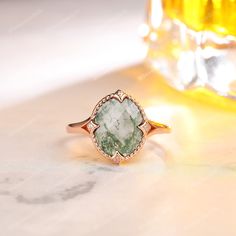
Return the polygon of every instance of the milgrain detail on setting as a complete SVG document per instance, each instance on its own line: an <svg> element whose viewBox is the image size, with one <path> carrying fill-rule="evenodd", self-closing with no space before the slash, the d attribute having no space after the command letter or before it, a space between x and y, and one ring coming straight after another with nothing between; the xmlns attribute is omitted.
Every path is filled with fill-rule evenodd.
<svg viewBox="0 0 236 236"><path fill-rule="evenodd" d="M92 121L95 125L99 126L93 130L95 131L92 134L92 139L98 151L104 156L115 163L119 163L124 160L127 160L131 158L140 150L144 143L146 134L139 126L146 123L145 117L146 118L145 114L143 110L137 102L130 96L126 94L123 91L119 90L117 92L109 95L99 101L94 110L92 116L93 117ZM102 109L108 109L110 104L116 108L117 110L117 104L124 104L119 106L122 108L126 105L130 109L136 111L137 115L136 117L133 117L134 121L138 119L138 124L133 124L133 129L130 135L137 134L129 141L128 145L123 145L123 147L128 147L128 151L122 153L115 149L119 149L121 147L117 144L121 142L125 140L117 140L117 142L113 140L113 144L118 146L117 148L113 147L115 150L115 154L113 149L110 153L102 146L98 136L99 130L96 129L100 127L95 120L99 117L99 113L103 113ZM119 130L120 133L125 132L125 128L131 128L129 127L123 127L124 131ZM108 147L112 149L111 147L112 145L107 144ZM122 117L120 117L121 121L117 120L118 123L122 121ZM133 122L132 117L131 113L130 118ZM115 102L116 99L120 103ZM106 139L110 138L108 135ZM111 116L115 116L112 113ZM127 121L128 123L127 125L131 123ZM110 135L113 135L112 131ZM111 102L109 104L106 102ZM118 138L114 136L115 139ZM112 117L109 118L112 120Z"/></svg>

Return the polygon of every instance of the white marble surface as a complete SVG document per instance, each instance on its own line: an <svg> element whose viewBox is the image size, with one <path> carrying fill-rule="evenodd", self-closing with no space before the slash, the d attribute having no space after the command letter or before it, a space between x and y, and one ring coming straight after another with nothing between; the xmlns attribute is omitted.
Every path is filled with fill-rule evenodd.
<svg viewBox="0 0 236 236"><path fill-rule="evenodd" d="M235 139L235 111L227 111L219 107L208 106L181 95L159 82L156 75L147 77L149 82L136 79L148 72L141 64L134 67L108 74L97 80L89 80L75 84L1 111L0 118L1 142L0 189L0 214L1 234L10 236L17 235L51 235L141 235L185 236L200 235L233 236L236 232L235 224L236 208ZM149 115L154 108L154 118L173 124L173 133L169 135L159 135L149 140L143 149L133 161L117 167L100 157L88 138L81 136L65 134L65 123L87 118L93 106L101 97L117 89L121 88L132 94L146 107ZM224 121L226 125L224 129L219 126ZM167 111L171 108L172 113Z"/></svg>
<svg viewBox="0 0 236 236"><path fill-rule="evenodd" d="M235 220L236 216L236 148L235 143L236 127L235 104L230 109L203 100L199 101L178 93L166 86L157 75L142 65L138 65L110 73L115 68L138 61L143 58L144 52L141 41L137 36L137 28L143 18L143 1L24 1L0 1L0 7L0 63L0 164L0 235L13 236L60 236L65 235L88 236L124 236L128 235L145 236L210 236L236 236ZM148 141L142 151L132 162L119 166L115 166L100 157L88 138L81 136L65 134L65 124L87 118L97 100L119 88L133 95L146 108L148 114L159 121L171 124L173 128L172 134L155 136Z"/></svg>

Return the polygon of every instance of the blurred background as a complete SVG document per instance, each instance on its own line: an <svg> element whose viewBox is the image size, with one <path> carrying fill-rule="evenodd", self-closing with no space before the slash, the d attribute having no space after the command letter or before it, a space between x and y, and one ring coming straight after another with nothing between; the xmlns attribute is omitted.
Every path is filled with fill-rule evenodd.
<svg viewBox="0 0 236 236"><path fill-rule="evenodd" d="M5 106L39 94L79 80L83 80L92 76L96 77L109 71L143 60L146 54L145 45L142 40L138 35L139 26L144 22L146 1L145 0L97 1L77 1L71 0L65 1L47 0L39 1L17 0L6 1L4 0L0 2L0 53L0 106Z"/></svg>
<svg viewBox="0 0 236 236"><path fill-rule="evenodd" d="M213 91L219 95L235 99L236 97L236 55L236 44L235 23L236 17L235 13L236 9L236 0L195 0L191 1L183 0L148 0L147 24L143 28L143 35L149 45L148 56L148 60L152 67L160 71L171 85L180 90L195 90L201 88L206 89L205 92Z"/></svg>
<svg viewBox="0 0 236 236"><path fill-rule="evenodd" d="M59 87L92 77L97 77L110 71L141 62L149 66L148 73L159 72L169 84L181 91L195 91L204 88L204 93L211 91L223 96L235 99L236 70L235 59L236 44L234 26L236 2L231 0L215 1L196 0L191 4L187 1L169 0L107 1L47 1L1 1L0 15L1 19L0 28L1 69L0 106L6 106ZM210 96L213 101L218 99ZM202 97L198 95L194 97Z"/></svg>
<svg viewBox="0 0 236 236"><path fill-rule="evenodd" d="M235 0L123 0L117 1L93 0L0 0L0 7L0 210L0 227L2 235L13 236L61 236L67 235L86 236L90 235L115 236L200 236L235 236L236 190L236 145L235 60ZM148 139L142 151L129 162L116 167L100 156L88 138L80 135L70 136L65 133L66 124L87 119L98 100L120 88L135 97L144 108L149 118L172 126L171 134L154 136Z"/></svg>

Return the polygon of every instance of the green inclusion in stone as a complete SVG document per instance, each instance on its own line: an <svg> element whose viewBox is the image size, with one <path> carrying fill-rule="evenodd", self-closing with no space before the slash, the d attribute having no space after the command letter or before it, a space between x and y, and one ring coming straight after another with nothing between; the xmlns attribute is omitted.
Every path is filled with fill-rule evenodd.
<svg viewBox="0 0 236 236"><path fill-rule="evenodd" d="M124 156L127 156L134 152L134 151L139 145L143 137L143 132L137 127L142 123L143 119L142 114L136 104L132 100L125 98L122 103L115 99L111 99L104 103L99 109L97 113L94 122L100 126L95 132L95 138L98 145L104 152L110 156L113 156L117 151Z"/></svg>

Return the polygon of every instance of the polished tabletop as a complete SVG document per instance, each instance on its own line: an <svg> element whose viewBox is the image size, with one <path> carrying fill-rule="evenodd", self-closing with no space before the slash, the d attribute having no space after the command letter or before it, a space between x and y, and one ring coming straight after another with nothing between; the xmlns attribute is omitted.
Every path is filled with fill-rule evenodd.
<svg viewBox="0 0 236 236"><path fill-rule="evenodd" d="M104 37L99 33L96 39L86 27L84 21L77 17L76 4L57 4L57 14L65 16L58 25L54 24L60 18L55 14L48 14L54 9L55 1L44 1L37 3L23 1L20 5L14 1L2 1L1 16L10 24L2 28L0 40L1 53L0 59L4 69L0 69L0 131L0 227L2 235L13 236L39 236L86 235L119 236L123 235L150 236L210 236L235 236L236 200L236 113L235 102L200 91L199 93L175 91L165 83L163 78L143 61L144 46L138 39L135 29L143 15L142 0L132 9L133 1L122 1L113 8L119 10L110 12L111 6L98 8L106 15L97 17L105 23L99 32L107 32L110 37ZM140 153L132 161L118 165L114 165L101 157L94 147L90 139L81 135L68 135L64 129L68 123L86 119L99 99L120 88L134 97L144 108L149 118L168 124L172 127L172 133L157 135L150 138ZM11 9L22 23L11 25L12 19L7 12ZM44 32L44 23L52 19L54 27ZM81 37L75 26L78 22L82 24L85 33ZM91 16L97 14L96 5L92 7ZM111 44L106 51L106 43L111 41L118 44ZM128 10L119 15L123 7ZM68 18L67 10L73 14ZM89 42L84 36L89 34ZM84 10L81 14L87 19ZM91 25L96 25L93 18ZM23 17L26 11L28 18ZM76 52L77 39L79 45ZM115 13L114 18L108 18ZM115 22L116 28L111 27Z"/></svg>
<svg viewBox="0 0 236 236"><path fill-rule="evenodd" d="M172 89L165 84L159 75L151 73L143 80L143 76L148 69L143 65L138 65L104 75L98 79L80 82L6 109L1 112L1 161L0 172L1 230L7 235L47 235L142 235L235 235L235 227L236 167L235 163L236 151L235 140L236 128L235 124L236 120L235 111L218 105L200 101ZM171 134L156 135L149 139L141 152L131 161L117 166L102 158L92 144L90 139L81 135L67 135L64 126L69 122L86 118L90 114L95 103L103 96L118 89L123 89L134 96L144 106L149 117L171 125L173 130Z"/></svg>

